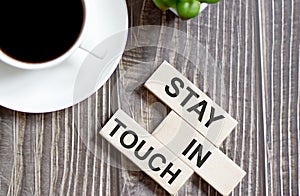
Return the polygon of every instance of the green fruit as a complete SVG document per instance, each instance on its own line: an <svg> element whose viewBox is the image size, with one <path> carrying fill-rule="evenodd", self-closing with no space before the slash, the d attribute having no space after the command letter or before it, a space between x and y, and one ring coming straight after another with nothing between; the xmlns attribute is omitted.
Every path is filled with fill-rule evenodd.
<svg viewBox="0 0 300 196"><path fill-rule="evenodd" d="M220 1L221 0L200 0L201 3L216 3Z"/></svg>
<svg viewBox="0 0 300 196"><path fill-rule="evenodd" d="M196 17L199 13L200 9L200 2L197 0L177 0L176 7L177 12L180 18L184 19L188 19Z"/></svg>
<svg viewBox="0 0 300 196"><path fill-rule="evenodd" d="M166 11L169 7L161 0L153 0L154 4L160 9L163 11Z"/></svg>
<svg viewBox="0 0 300 196"><path fill-rule="evenodd" d="M165 11L171 7L175 7L176 3L176 0L153 0L153 1L157 7L163 11Z"/></svg>

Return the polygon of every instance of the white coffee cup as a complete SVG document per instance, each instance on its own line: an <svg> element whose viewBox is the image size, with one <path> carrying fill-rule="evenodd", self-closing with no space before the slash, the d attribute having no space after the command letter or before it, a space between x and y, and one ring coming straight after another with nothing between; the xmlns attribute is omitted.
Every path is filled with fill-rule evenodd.
<svg viewBox="0 0 300 196"><path fill-rule="evenodd" d="M80 48L88 52L91 50L89 49L88 49L83 46L83 42L86 36L87 32L87 27L88 21L92 19L91 18L92 14L90 13L93 5L92 6L92 1L86 0L81 0L82 5L83 9L83 19L82 24L81 31L75 42L73 44L68 50L56 58L52 59L48 61L36 63L26 62L19 60L16 59L12 57L7 54L0 48L0 60L5 63L11 66L22 69L33 70L47 68L57 65L58 65L64 61L69 57L79 48ZM68 12L68 10L65 11Z"/></svg>

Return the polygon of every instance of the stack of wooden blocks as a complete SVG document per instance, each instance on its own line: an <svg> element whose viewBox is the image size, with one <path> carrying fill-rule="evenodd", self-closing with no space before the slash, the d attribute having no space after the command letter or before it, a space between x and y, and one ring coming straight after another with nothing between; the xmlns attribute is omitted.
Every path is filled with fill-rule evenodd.
<svg viewBox="0 0 300 196"><path fill-rule="evenodd" d="M229 195L234 188L242 179L247 173L243 170L218 149L219 146L235 127L238 123L233 118L172 66L165 61L159 67L145 83L145 87L153 93L171 108L172 110L155 130L152 135L142 127L133 119L120 109L114 115L101 130L100 134L127 157L171 194L175 194L184 184L194 172L207 182L223 195Z"/></svg>

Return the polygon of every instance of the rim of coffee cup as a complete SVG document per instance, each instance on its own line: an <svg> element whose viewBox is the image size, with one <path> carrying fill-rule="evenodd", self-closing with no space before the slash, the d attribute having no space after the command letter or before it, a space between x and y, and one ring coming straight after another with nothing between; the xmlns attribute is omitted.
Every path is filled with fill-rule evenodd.
<svg viewBox="0 0 300 196"><path fill-rule="evenodd" d="M83 18L82 27L80 33L78 37L72 46L64 53L58 57L52 60L47 61L38 63L33 63L21 61L13 58L8 55L0 49L0 61L1 61L11 66L22 69L31 70L36 70L48 68L55 66L63 62L64 61L74 53L80 46L83 40L84 36L86 32L86 27L88 15L87 8L88 10L87 1L88 0L81 0L83 8Z"/></svg>

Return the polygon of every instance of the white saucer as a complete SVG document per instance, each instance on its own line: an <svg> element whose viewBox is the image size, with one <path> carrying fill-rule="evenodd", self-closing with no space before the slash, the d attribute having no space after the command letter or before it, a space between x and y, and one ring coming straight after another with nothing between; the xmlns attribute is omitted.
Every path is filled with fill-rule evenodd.
<svg viewBox="0 0 300 196"><path fill-rule="evenodd" d="M101 67L102 73L101 79L97 84L97 88L93 89L94 92L88 92L84 95L81 95L81 99L74 101L74 86L82 65L89 53L79 48L71 57L61 64L52 68L34 71L17 69L0 62L0 105L18 111L33 113L38 113L51 112L69 107L88 97L102 86L109 78L117 66L120 58L118 58L108 64L106 63ZM125 0L90 0L94 3L93 18L87 34L87 39L83 42L87 46L92 47L119 32L126 30L128 27L128 14ZM121 48L125 48L127 36L123 34L124 35L117 43ZM103 48L104 55L111 57L115 51ZM107 41L104 46L110 47ZM98 65L101 66L101 60Z"/></svg>

